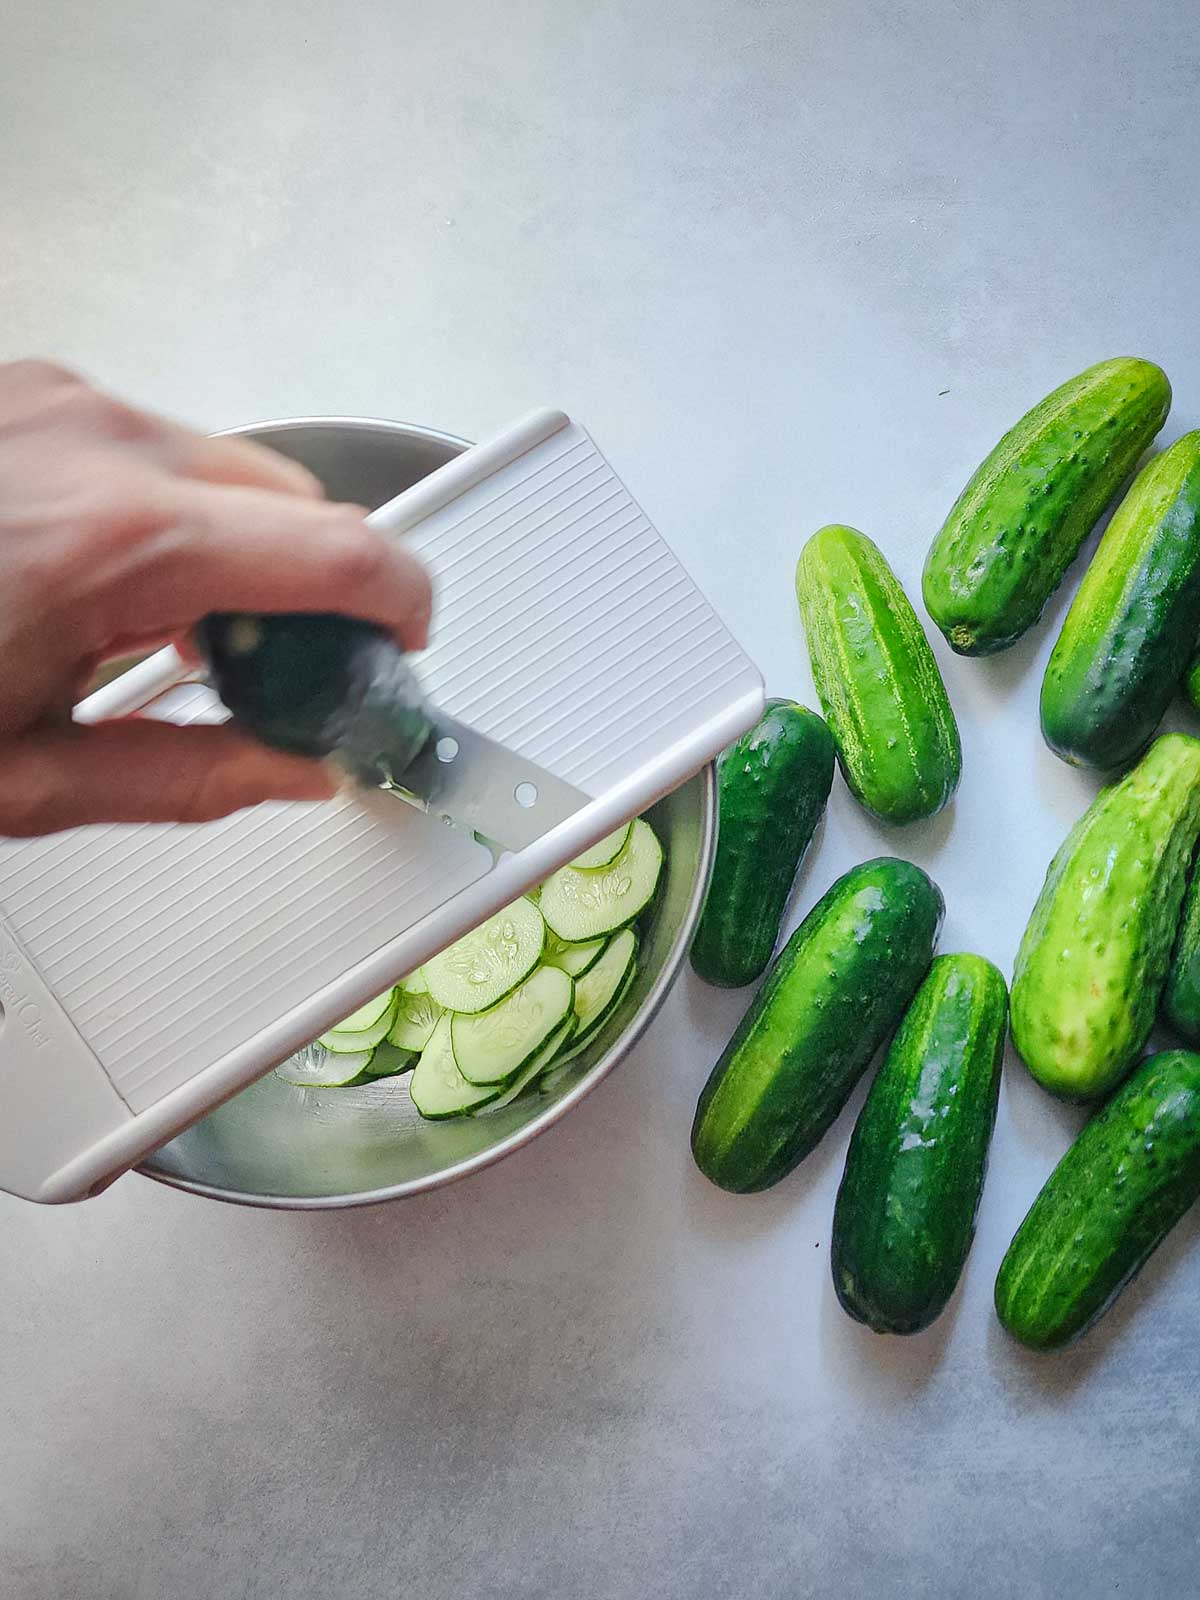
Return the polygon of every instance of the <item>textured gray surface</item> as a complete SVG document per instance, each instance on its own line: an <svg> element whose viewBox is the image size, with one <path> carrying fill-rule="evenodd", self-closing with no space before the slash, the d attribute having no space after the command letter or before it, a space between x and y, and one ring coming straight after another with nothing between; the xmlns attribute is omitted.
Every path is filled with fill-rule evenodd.
<svg viewBox="0 0 1200 1600"><path fill-rule="evenodd" d="M832 517L867 528L911 584L933 526L992 437L1050 384L1100 356L1131 351L1163 360L1177 387L1167 438L1200 421L1195 212L1200 28L1193 5L899 0L827 4L406 4L49 0L8 9L0 58L1 352L58 354L131 394L212 427L272 414L335 410L409 417L476 437L541 400L578 411L780 691L810 692L789 587L802 535ZM1010 1062L980 1233L963 1291L934 1330L908 1343L877 1341L841 1318L826 1280L829 1216L849 1119L792 1180L756 1200L720 1196L690 1171L686 1135L697 1086L743 1001L682 984L638 1054L563 1126L497 1170L429 1199L359 1215L282 1216L225 1209L127 1178L101 1200L63 1213L0 1202L0 1542L5 1600L258 1600L270 1596L754 1597L1194 1595L1200 1262L1189 1222L1090 1343L1052 1362L1021 1355L989 1315L990 1282L1004 1244L1072 1126ZM1000 661L951 668L966 750L965 785L951 817L882 841L839 790L796 910L853 858L896 847L933 867L951 903L944 947L970 943L1007 965L1047 857L1091 789L1041 750L1032 711L1046 629Z"/></svg>

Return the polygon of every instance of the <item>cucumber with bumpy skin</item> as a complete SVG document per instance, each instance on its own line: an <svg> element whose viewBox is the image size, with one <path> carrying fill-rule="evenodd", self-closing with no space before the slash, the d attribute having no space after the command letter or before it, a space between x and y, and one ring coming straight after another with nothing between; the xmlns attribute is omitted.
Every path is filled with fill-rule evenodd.
<svg viewBox="0 0 1200 1600"><path fill-rule="evenodd" d="M1011 1025L1014 1042L1035 1080L1064 1099L1091 1099L1109 1092L1132 1067L1147 1038L1166 977L1192 854L1200 834L1200 740L1179 733L1159 737L1136 767L1118 783L1102 791L1068 835L1051 864L1017 953L1011 993Z"/></svg>
<svg viewBox="0 0 1200 1600"><path fill-rule="evenodd" d="M902 824L934 815L947 803L957 788L961 771L961 748L958 730L937 663L908 599L876 544L855 529L831 524L812 535L801 554L796 573L796 591L806 633L814 682L847 783L861 804L882 820Z"/></svg>
<svg viewBox="0 0 1200 1600"><path fill-rule="evenodd" d="M1060 1349L1084 1333L1100 1318L1200 1194L1200 1055L1176 1049L1149 1057L1080 1133L1044 1185L1009 1246L996 1280L995 1303L1000 1321L1013 1337L1035 1350Z"/></svg>
<svg viewBox="0 0 1200 1600"><path fill-rule="evenodd" d="M1200 872L1193 868L1185 894L1160 1005L1160 1013L1164 1021L1190 1045L1200 1045Z"/></svg>
<svg viewBox="0 0 1200 1600"><path fill-rule="evenodd" d="M1193 648L1200 603L1200 430L1184 435L1144 468L1116 511L1070 607L1045 672L1040 703L1042 732L1050 748L1069 763L1114 768L1137 756L1154 736Z"/></svg>
<svg viewBox="0 0 1200 1600"><path fill-rule="evenodd" d="M849 1315L879 1332L914 1333L934 1322L954 1291L971 1245L997 1107L1007 1016L1007 991L1003 977L991 963L976 955L956 954L936 958L891 1044L855 1126L833 1215L831 1266L836 1296Z"/></svg>
<svg viewBox="0 0 1200 1600"><path fill-rule="evenodd" d="M824 811L832 783L835 756L832 735L821 717L789 700L770 700L760 721L721 755L718 766L718 838L713 873L690 955L693 967L708 983L726 987L743 986L758 977L771 959L794 878Z"/></svg>
<svg viewBox="0 0 1200 1600"><path fill-rule="evenodd" d="M874 1053L895 1026L931 962L944 908L941 893L923 871L906 861L885 857L854 867L833 885L791 936L711 1074L699 1098L692 1133L693 1156L701 1172L718 1186L738 1193L762 1190L781 1180L815 1146L843 1106Z"/></svg>
<svg viewBox="0 0 1200 1600"><path fill-rule="evenodd" d="M968 655L989 654L1009 647L1036 622L1093 525L1165 421L1172 400L1169 382L1159 367L1137 358L1117 358L1093 366L1053 391L1008 431L968 481L933 543L924 569L923 590L927 611L955 651Z"/></svg>

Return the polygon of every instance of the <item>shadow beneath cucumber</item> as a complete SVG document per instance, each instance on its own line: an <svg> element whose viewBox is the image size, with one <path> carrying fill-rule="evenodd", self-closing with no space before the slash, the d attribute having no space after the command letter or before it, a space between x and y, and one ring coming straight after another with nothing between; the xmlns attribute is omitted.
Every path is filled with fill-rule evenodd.
<svg viewBox="0 0 1200 1600"><path fill-rule="evenodd" d="M915 856L925 861L938 856L948 841L954 827L955 803L953 797L945 807L932 817L919 821L903 824L888 823L875 818L871 819L883 842L883 847L876 853L911 860Z"/></svg>
<svg viewBox="0 0 1200 1600"><path fill-rule="evenodd" d="M942 1365L961 1310L967 1266L946 1307L930 1326L914 1334L880 1334L861 1324L841 1308L830 1273L826 1277L821 1311L820 1340L824 1371L853 1392L862 1392L871 1403L905 1402L930 1384Z"/></svg>

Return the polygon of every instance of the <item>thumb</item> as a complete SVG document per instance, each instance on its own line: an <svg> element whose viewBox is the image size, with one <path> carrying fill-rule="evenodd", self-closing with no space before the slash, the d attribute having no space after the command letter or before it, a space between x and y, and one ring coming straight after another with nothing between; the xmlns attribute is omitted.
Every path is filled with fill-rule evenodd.
<svg viewBox="0 0 1200 1600"><path fill-rule="evenodd" d="M332 798L337 784L322 763L268 750L228 724L185 727L133 718L94 724L36 729L0 744L0 836L30 837L91 823L206 822L266 800L318 801Z"/></svg>

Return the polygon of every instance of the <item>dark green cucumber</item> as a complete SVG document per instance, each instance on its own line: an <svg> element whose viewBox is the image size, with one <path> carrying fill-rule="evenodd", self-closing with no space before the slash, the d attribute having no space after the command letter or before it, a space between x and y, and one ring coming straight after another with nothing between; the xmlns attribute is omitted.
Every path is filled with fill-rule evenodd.
<svg viewBox="0 0 1200 1600"><path fill-rule="evenodd" d="M737 988L760 976L770 959L795 875L826 805L833 778L834 746L828 727L817 714L786 700L774 699L757 725L724 752L718 766L719 830L713 874L690 957L697 974L712 984Z"/></svg>
<svg viewBox="0 0 1200 1600"><path fill-rule="evenodd" d="M1041 693L1041 723L1044 737L1055 753L1071 763L1111 769L1137 757L1155 733L1193 649L1200 606L1200 431L1193 431L1151 461L1139 475L1112 518L1070 608L1046 670Z"/></svg>
<svg viewBox="0 0 1200 1600"><path fill-rule="evenodd" d="M1186 697L1194 709L1200 710L1200 646L1194 646L1183 675L1181 686Z"/></svg>
<svg viewBox="0 0 1200 1600"><path fill-rule="evenodd" d="M1200 872L1193 868L1184 899L1159 1011L1168 1025L1189 1044L1200 1045Z"/></svg>
<svg viewBox="0 0 1200 1600"><path fill-rule="evenodd" d="M883 820L902 823L932 816L948 802L957 787L961 770L961 749L958 730L938 666L911 604L878 548L862 532L832 524L816 532L806 544L797 566L796 592L808 642L813 677L847 783L864 807Z"/></svg>
<svg viewBox="0 0 1200 1600"><path fill-rule="evenodd" d="M884 857L854 867L833 885L792 935L711 1074L699 1099L692 1131L692 1150L699 1169L716 1185L735 1192L761 1191L779 1181L814 1147L835 1118L876 1050L895 1026L930 963L944 909L941 893L923 871L906 861Z"/></svg>
<svg viewBox="0 0 1200 1600"><path fill-rule="evenodd" d="M1130 1070L1145 1044L1166 977L1192 854L1200 832L1200 739L1170 733L1157 739L1137 766L1118 783L1102 791L1069 834L1051 864L1018 951L1010 996L1013 1041L1033 1076L1052 1093L1067 1099L1092 1099L1109 1091Z"/></svg>
<svg viewBox="0 0 1200 1600"><path fill-rule="evenodd" d="M849 1315L879 1332L914 1333L928 1326L943 1310L957 1284L972 1241L997 1106L1007 1018L1007 990L1003 977L991 963L977 955L955 954L936 958L896 1035L855 1125L834 1212L831 1264L835 1293Z"/></svg>
<svg viewBox="0 0 1200 1600"><path fill-rule="evenodd" d="M996 1280L995 1301L1000 1321L1015 1338L1037 1350L1057 1350L1081 1335L1099 1319L1200 1194L1200 1055L1176 1049L1149 1057L1077 1137L1045 1184L1009 1246Z"/></svg>
<svg viewBox="0 0 1200 1600"><path fill-rule="evenodd" d="M927 610L954 650L967 655L987 654L1007 648L1035 623L1093 525L1165 421L1171 401L1170 383L1159 367L1138 358L1118 358L1095 365L1053 391L1007 432L969 480L933 543L924 569L923 590Z"/></svg>

